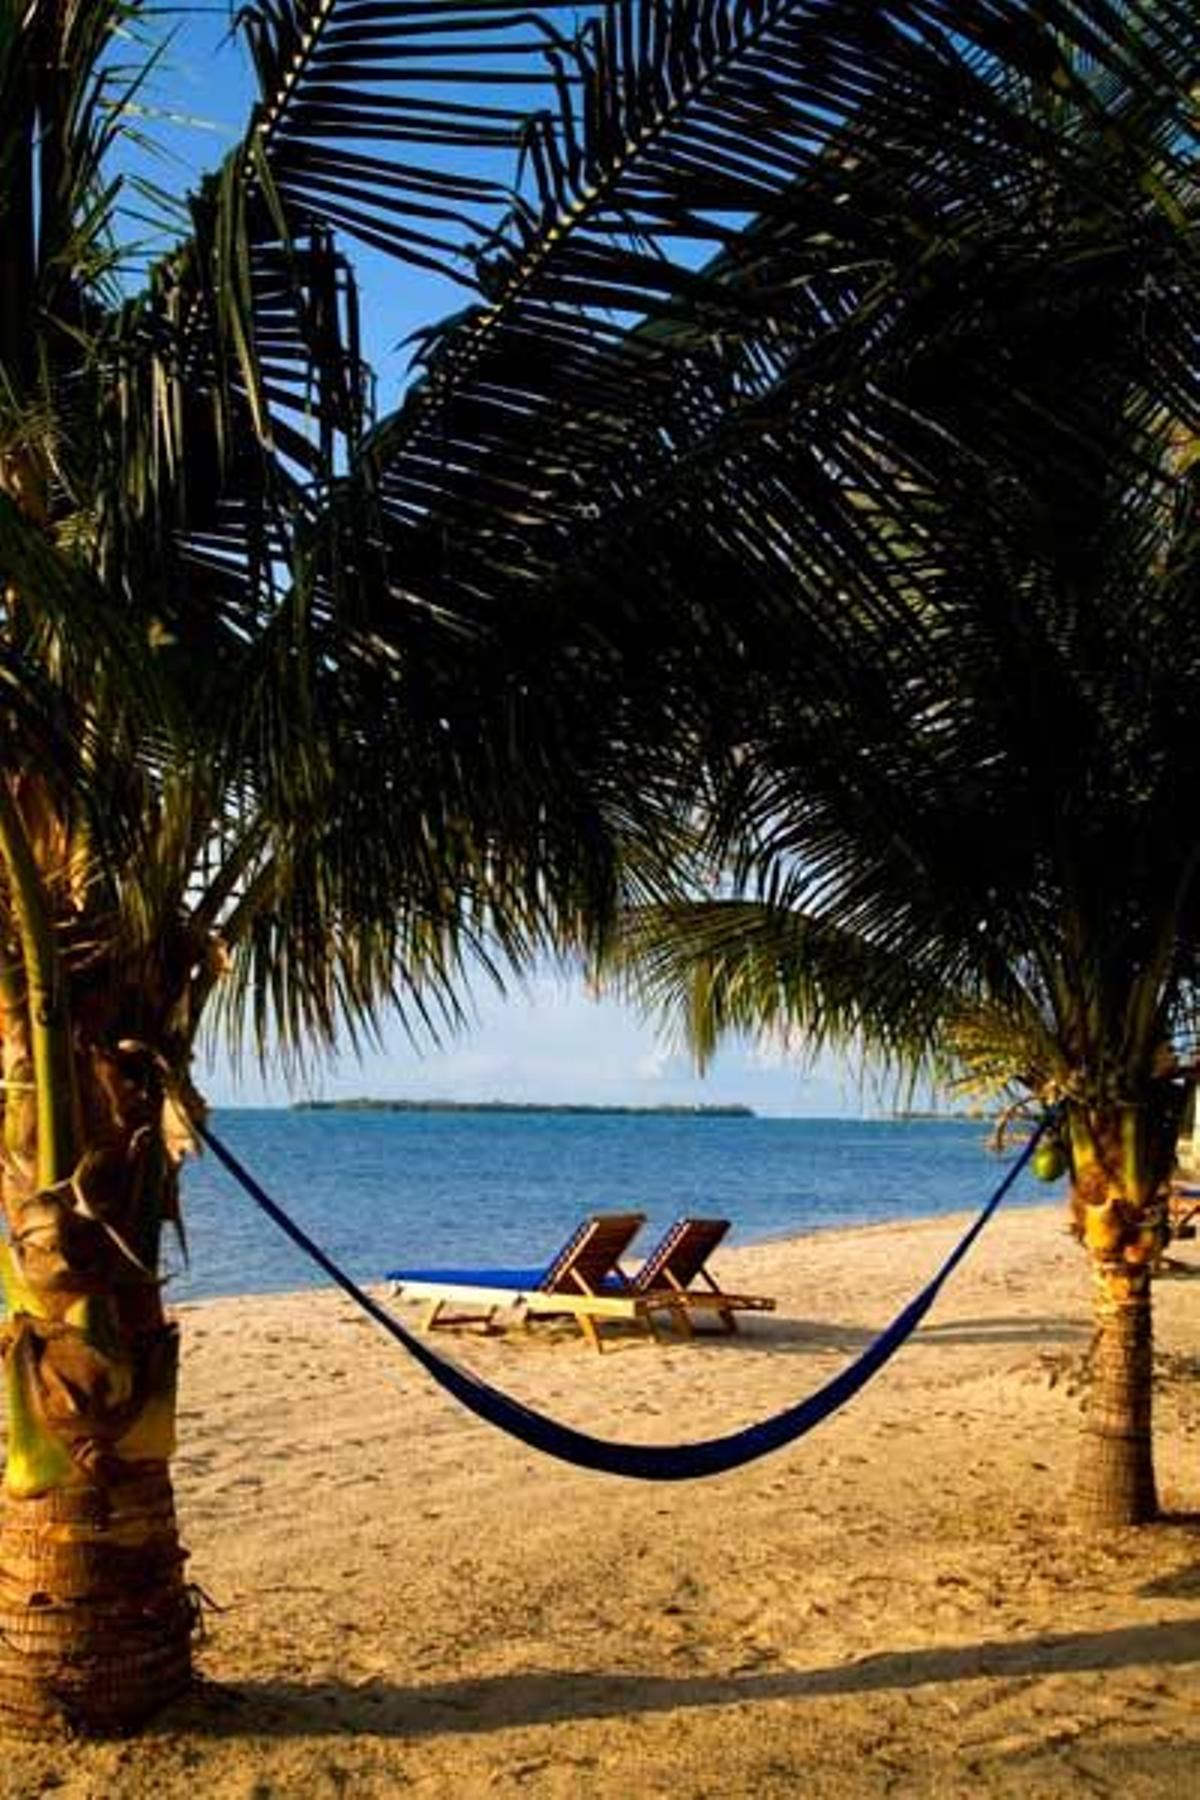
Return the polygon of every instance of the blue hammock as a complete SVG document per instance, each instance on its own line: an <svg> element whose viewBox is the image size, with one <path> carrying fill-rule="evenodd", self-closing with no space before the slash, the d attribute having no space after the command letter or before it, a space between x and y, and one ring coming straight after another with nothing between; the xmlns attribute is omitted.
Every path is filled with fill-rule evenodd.
<svg viewBox="0 0 1200 1800"><path fill-rule="evenodd" d="M195 1120L196 1132L261 1209L377 1323L407 1350L435 1381L475 1415L535 1449L570 1464L628 1478L652 1481L678 1481L729 1472L796 1441L850 1400L897 1351L930 1309L943 1285L967 1253L1027 1163L1050 1120L1041 1122L978 1216L926 1286L849 1366L807 1397L770 1418L721 1437L677 1445L640 1445L601 1439L557 1421L522 1404L440 1356L354 1282L265 1191L207 1126Z"/></svg>

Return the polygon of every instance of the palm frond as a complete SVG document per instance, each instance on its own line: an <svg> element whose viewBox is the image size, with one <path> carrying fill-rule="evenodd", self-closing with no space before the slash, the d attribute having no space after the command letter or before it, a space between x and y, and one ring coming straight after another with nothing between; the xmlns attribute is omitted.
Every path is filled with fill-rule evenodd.
<svg viewBox="0 0 1200 1800"><path fill-rule="evenodd" d="M936 947L916 959L831 920L774 903L737 898L667 902L629 910L600 970L600 980L637 999L649 1015L669 1023L703 1069L727 1034L766 1040L802 1059L825 1049L852 1050L894 1070L933 1072L944 1044L946 1023L972 996L948 991L943 970L935 967Z"/></svg>
<svg viewBox="0 0 1200 1800"><path fill-rule="evenodd" d="M266 0L243 10L238 20L251 45L261 96L252 129L291 217L313 217L376 249L470 284L474 262L506 201L514 152L526 120L554 94L548 52L561 43L578 9L541 0L518 8L485 0L456 0L451 7L378 0Z"/></svg>
<svg viewBox="0 0 1200 1800"><path fill-rule="evenodd" d="M1183 450L1197 419L1191 96L1198 27L1182 5L998 0L968 13L944 0L686 0L586 7L280 0L247 13L262 98L241 145L191 201L191 231L134 299L107 307L97 273L108 192L94 177L108 122L82 48L72 65L69 194L55 258L57 359L27 368L8 314L4 430L40 483L51 550L86 565L173 696L171 721L113 738L145 809L142 924L194 905L198 929L228 932L241 958L231 990L291 1042L371 1007L401 979L434 1016L485 939L501 960L592 935L622 897L659 897L687 833L701 767L722 791L716 834L745 888L959 994L1007 980L1065 1019L1056 917L1146 972L1137 1004L1118 983L1089 997L1088 1034L1113 1026L1149 1055L1194 899L1188 837L1160 829L1197 770L1182 730L1194 671L1173 649L1192 605L1193 481ZM425 379L378 427L344 242L354 239L469 282L476 303L424 342ZM1139 707L1131 710L1110 648L1130 616ZM25 105L13 40L0 45L0 90ZM1167 709L1172 750L1138 721ZM1123 876L1106 850L1115 832L1131 847ZM14 214L0 256L32 238ZM0 141L11 158L30 149L15 125ZM1143 905L1147 876L1170 902Z"/></svg>

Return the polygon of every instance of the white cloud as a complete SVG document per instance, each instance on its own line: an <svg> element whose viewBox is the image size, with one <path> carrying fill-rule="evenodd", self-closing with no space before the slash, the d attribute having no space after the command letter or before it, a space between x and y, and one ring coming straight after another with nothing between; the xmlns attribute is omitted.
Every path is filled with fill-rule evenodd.
<svg viewBox="0 0 1200 1800"><path fill-rule="evenodd" d="M675 1060L667 1050L659 1045L654 1045L641 1056L634 1065L634 1075L640 1082L653 1083L661 1082L669 1072Z"/></svg>
<svg viewBox="0 0 1200 1800"><path fill-rule="evenodd" d="M754 1069L771 1070L788 1069L798 1072L805 1066L805 1053L801 1047L787 1041L782 1034L773 1034L755 1040L749 1045L745 1053L748 1065Z"/></svg>

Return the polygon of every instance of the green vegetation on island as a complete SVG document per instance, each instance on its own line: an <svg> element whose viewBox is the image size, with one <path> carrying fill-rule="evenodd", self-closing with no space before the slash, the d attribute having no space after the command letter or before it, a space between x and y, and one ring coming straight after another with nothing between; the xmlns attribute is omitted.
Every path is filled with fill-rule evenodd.
<svg viewBox="0 0 1200 1800"><path fill-rule="evenodd" d="M487 1101L461 1101L446 1099L422 1099L357 1097L337 1100L304 1100L293 1103L292 1110L354 1112L548 1114L603 1116L729 1117L751 1118L756 1116L752 1108L738 1104L665 1104L645 1106L601 1103L566 1103Z"/></svg>

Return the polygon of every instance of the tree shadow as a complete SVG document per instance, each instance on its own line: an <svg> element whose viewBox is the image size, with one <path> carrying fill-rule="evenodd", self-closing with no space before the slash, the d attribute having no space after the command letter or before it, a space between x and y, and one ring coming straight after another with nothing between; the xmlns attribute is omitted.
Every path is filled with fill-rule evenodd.
<svg viewBox="0 0 1200 1800"><path fill-rule="evenodd" d="M1039 1318L1018 1316L1013 1318L993 1317L977 1320L962 1320L922 1326L917 1335L917 1341L932 1340L939 1344L1043 1343L1049 1340L1090 1341L1094 1327L1075 1316L1066 1316Z"/></svg>
<svg viewBox="0 0 1200 1800"><path fill-rule="evenodd" d="M1106 1631L1045 1635L1021 1641L992 1640L968 1645L885 1652L831 1667L736 1675L684 1677L592 1671L526 1671L423 1685L404 1685L376 1678L360 1683L287 1680L248 1681L232 1686L201 1683L193 1695L170 1709L153 1730L159 1733L189 1731L210 1736L252 1734L278 1738L351 1734L412 1739L445 1733L474 1734L579 1721L914 1689L964 1681L1054 1676L1145 1666L1161 1668L1200 1664L1200 1621L1171 1621Z"/></svg>
<svg viewBox="0 0 1200 1800"><path fill-rule="evenodd" d="M1200 1601L1200 1560L1181 1568L1170 1571L1145 1583L1138 1589L1139 1597L1147 1599L1165 1598ZM1164 1513L1158 1523L1165 1527L1180 1527L1200 1536L1200 1511Z"/></svg>
<svg viewBox="0 0 1200 1800"><path fill-rule="evenodd" d="M1155 1280L1167 1280L1188 1281L1200 1279L1200 1263L1184 1260L1174 1255L1166 1255L1154 1271Z"/></svg>
<svg viewBox="0 0 1200 1800"><path fill-rule="evenodd" d="M786 1355L803 1355L827 1350L855 1354L873 1342L883 1327L862 1327L784 1315L762 1313L743 1317L732 1334L701 1316L694 1319L692 1337L684 1338L664 1321L659 1321L656 1339L635 1323L605 1319L601 1334L604 1355L686 1348L739 1355L768 1352ZM971 1346L1082 1341L1091 1337L1091 1329L1077 1318L1015 1316L921 1324L911 1342ZM544 1317L532 1322L525 1332L510 1327L467 1324L440 1327L437 1335L452 1353L456 1345L466 1349L481 1340L531 1354L563 1347L592 1355L571 1318Z"/></svg>
<svg viewBox="0 0 1200 1800"><path fill-rule="evenodd" d="M1162 1598L1200 1600L1200 1563L1196 1563L1183 1569L1170 1572L1143 1585L1138 1591L1142 1598Z"/></svg>
<svg viewBox="0 0 1200 1800"><path fill-rule="evenodd" d="M792 1354L826 1350L857 1352L876 1340L878 1330L796 1318L758 1317L731 1335L708 1328L698 1328L693 1342L707 1351L721 1349L731 1353L770 1352ZM1090 1340L1091 1328L1076 1317L1065 1316L1038 1318L1019 1316L961 1320L921 1325L910 1340L913 1345L931 1344L942 1346L1039 1345Z"/></svg>

